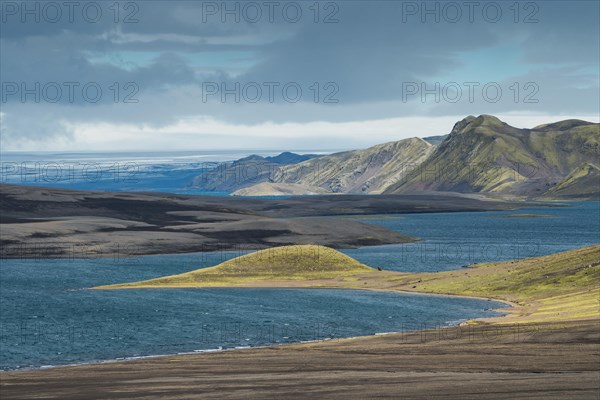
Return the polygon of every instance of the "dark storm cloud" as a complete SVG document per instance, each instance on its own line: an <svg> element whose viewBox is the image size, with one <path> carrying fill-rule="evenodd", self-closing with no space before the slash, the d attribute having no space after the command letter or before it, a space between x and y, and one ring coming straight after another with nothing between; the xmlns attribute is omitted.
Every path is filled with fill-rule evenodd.
<svg viewBox="0 0 600 400"><path fill-rule="evenodd" d="M449 115L472 114L474 109L490 113L520 111L554 114L567 112L598 113L598 1L569 2L553 1L521 2L515 11L513 1L479 2L471 17L463 2L456 2L463 14L457 22L451 21L453 13L427 14L432 9L446 10L448 2L339 1L320 4L317 24L309 2L299 2L304 14L296 23L283 18L279 8L272 22L264 14L260 22L233 21L230 14L224 24L219 13L206 15L207 5L221 7L223 2L191 2L138 1L119 3L118 23L114 21L113 2L102 2L102 18L92 24L76 12L73 23L64 17L55 23L28 21L22 24L20 15L2 15L0 46L2 82L24 82L30 86L35 82L98 82L106 92L99 104L91 104L80 97L71 102L64 98L57 104L22 102L19 95L10 96L1 105L4 114L2 132L37 137L62 134L57 120L140 123L160 126L189 115L205 115L233 123L333 121L351 121L414 115ZM418 95L403 102L403 90L407 82L431 85L456 81L460 83L466 80L500 83L505 91L516 81L521 85L534 81L539 87L538 103L513 102L507 95L499 102L452 102L421 101ZM297 104L287 104L279 95L271 105L265 96L254 105L246 102L221 104L219 95L206 104L202 100L202 82L224 82L229 86L251 82L298 82L306 93ZM314 83L336 83L338 104L314 104L309 88ZM107 88L116 82L121 86L131 82L137 84L136 104L115 104ZM497 21L481 11L491 2L503 11ZM29 117L34 110L42 123L27 129L36 120ZM334 10L332 24L322 22Z"/></svg>

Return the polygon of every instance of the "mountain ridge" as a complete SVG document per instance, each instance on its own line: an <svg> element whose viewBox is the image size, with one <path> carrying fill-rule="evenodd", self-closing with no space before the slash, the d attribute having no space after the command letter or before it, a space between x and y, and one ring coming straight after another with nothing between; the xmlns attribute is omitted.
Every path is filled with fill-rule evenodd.
<svg viewBox="0 0 600 400"><path fill-rule="evenodd" d="M274 191L279 191L280 185L285 185L288 189L294 187L296 193L304 192L309 193L319 192L332 193L367 193L374 194L383 192L397 177L399 171L418 165L430 154L434 146L423 139L415 137L372 146L366 149L340 152L282 167L276 170L270 182ZM249 187L241 191L234 192L234 194L250 194L257 195L264 192L265 184L258 187Z"/></svg>
<svg viewBox="0 0 600 400"><path fill-rule="evenodd" d="M423 138L414 137L375 145L365 149L346 151L321 156L284 153L274 157L251 156L230 163L220 171L216 170L201 176L209 181L203 188L227 191L234 195L251 196L321 194L401 194L427 192L477 193L520 198L600 198L595 168L600 164L600 124L576 119L570 119L543 124L530 128L516 128L491 115L484 114L477 116L470 115L455 123L448 134ZM252 164L261 170L252 178L236 176L235 169Z"/></svg>
<svg viewBox="0 0 600 400"><path fill-rule="evenodd" d="M575 170L586 163L594 163L597 159L600 146L597 133L600 125L578 120L568 120L542 125L532 129L519 129L505 123L493 116L482 115L478 117L469 116L455 124L449 136L441 143L427 160L407 176L405 180L386 189L385 193L403 193L427 190L433 191L474 192L482 192L534 197L542 195Z"/></svg>
<svg viewBox="0 0 600 400"><path fill-rule="evenodd" d="M320 156L313 154L298 154L290 152L283 152L278 155L265 157L254 154L231 162L223 163L216 165L215 168L205 171L194 178L190 187L201 189L207 191L215 191L230 192L268 180L277 169L284 165L302 162Z"/></svg>

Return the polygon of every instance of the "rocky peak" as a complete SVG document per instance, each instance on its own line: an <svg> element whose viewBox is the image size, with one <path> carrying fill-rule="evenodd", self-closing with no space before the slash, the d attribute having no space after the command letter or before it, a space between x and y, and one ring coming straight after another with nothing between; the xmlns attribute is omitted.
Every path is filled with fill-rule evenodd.
<svg viewBox="0 0 600 400"><path fill-rule="evenodd" d="M469 116L458 122L454 126L451 132L451 135L458 133L464 132L473 128L481 126L486 127L500 127L506 124L496 117L495 116L483 114L477 117Z"/></svg>
<svg viewBox="0 0 600 400"><path fill-rule="evenodd" d="M474 120L476 119L474 116L470 115L465 118L460 121L459 121L454 125L452 130L450 134L455 134L461 131Z"/></svg>

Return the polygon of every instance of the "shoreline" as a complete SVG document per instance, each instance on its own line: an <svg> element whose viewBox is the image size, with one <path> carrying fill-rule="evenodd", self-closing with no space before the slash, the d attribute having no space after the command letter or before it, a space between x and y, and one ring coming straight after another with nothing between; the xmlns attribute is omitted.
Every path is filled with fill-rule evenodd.
<svg viewBox="0 0 600 400"><path fill-rule="evenodd" d="M444 398L466 400L503 400L507 398L529 398L534 391L540 398L552 400L573 399L596 399L600 382L598 356L600 347L599 288L594 284L600 272L600 244L546 256L480 265L476 268L436 273L406 274L374 271L329 280L250 282L245 287L295 288L363 290L495 301L510 307L495 310L505 315L463 320L446 321L449 326L415 326L419 329L396 332L378 332L368 335L241 348L211 349L167 355L152 355L34 369L0 371L0 390L6 399L31 400L41 398L67 400L133 399L160 400L167 398L219 399L344 398L348 399L391 398L431 399L439 397L442 387ZM540 278L551 273L554 278L554 287L536 286Z"/></svg>
<svg viewBox="0 0 600 400"><path fill-rule="evenodd" d="M112 288L103 286L79 289L82 290L156 290L167 289L171 290L184 289L195 289L199 290L208 289L279 289L290 290L303 289L318 290L322 289L327 290L354 290L369 291L393 293L442 297L450 297L500 302L516 308L521 307L518 304L507 300L493 298L489 297L464 295L445 293L433 293L416 291L389 289L375 288L353 287L325 286L314 287L306 286L287 287L283 286L272 286L266 285L264 286L212 286L208 287L188 286L166 287L148 287L150 286ZM412 274L416 272L406 272L406 274ZM403 271L398 273L405 274Z"/></svg>
<svg viewBox="0 0 600 400"><path fill-rule="evenodd" d="M493 325L456 326L447 328L363 336L315 342L187 354L157 356L90 364L31 370L0 372L0 389L5 399L36 399L42 396L49 399L116 399L213 398L236 399L295 398L337 398L363 399L371 397L398 398L398 392L411 399L433 399L443 383L445 398L468 399L488 399L525 398L535 389L547 399L596 399L599 380L597 357L600 321L595 319L561 323L541 323L526 327L512 324L499 329Z"/></svg>
<svg viewBox="0 0 600 400"><path fill-rule="evenodd" d="M86 288L82 290L91 290L194 289L198 290L207 289L275 289L288 290L293 289L354 290L392 293L403 295L431 296L453 298L459 298L499 303L508 306L501 308L488 308L484 310L492 311L501 315L459 319L455 324L450 321L443 328L489 325L494 326L512 324L533 324L553 321L540 321L539 315L545 313L539 308L543 306L543 298L518 299L517 290L503 294L483 294L448 293L442 288L425 290L426 286L415 289L415 276L420 277L427 283L425 276L443 276L460 272L460 276L464 277L460 268L455 270L433 273L407 273L395 271L373 271L327 279L285 280L260 280L227 285L201 286L201 281L197 284L163 285L140 285L132 287L113 285ZM182 355L200 354L242 350L234 346L233 348L200 349L172 354L154 354L85 362L72 364L2 371L2 373L9 372L35 371L73 366L126 362L148 358L174 357ZM510 264L509 272L516 267L513 263L522 264L528 269L532 262L543 265L553 258L569 259L578 254L584 254L596 258L599 245L533 258L494 263L492 266L472 268L471 272L488 273L486 268L502 266ZM384 335L391 336L408 333L407 332L381 332L344 338L329 338L309 341L315 343L353 339L366 339ZM303 341L289 343L273 343L247 347L251 349L270 348L285 346L303 345ZM568 316L567 320L574 321L586 320L587 317ZM411 331L413 334L427 332L427 327ZM245 350L247 346L240 346Z"/></svg>
<svg viewBox="0 0 600 400"><path fill-rule="evenodd" d="M532 201L513 201L498 199L480 199L441 193L403 195L354 195L314 196L279 199L266 199L186 195L162 193L128 192L102 192L4 184L0 184L3 200L1 208L4 237L9 238L0 256L5 259L22 259L28 256L61 259L78 258L81 252L84 258L108 258L147 255L184 254L200 252L239 251L240 248L256 250L291 244L318 244L339 249L414 242L415 238L380 226L344 217L363 216L496 211L510 211L531 207L556 207L561 205Z"/></svg>
<svg viewBox="0 0 600 400"><path fill-rule="evenodd" d="M273 348L285 346L294 346L313 343L338 342L344 340L366 339L386 335L394 335L413 334L427 331L431 329L415 329L417 330L384 332L355 336L335 338L318 339L306 341L265 345L215 349L200 349L187 352L181 352L169 354L162 354L122 357L107 360L89 361L78 363L45 366L7 370L0 370L0 374L9 373L31 372L62 368L122 363L130 362L138 360L195 355L202 355L208 353L215 353L239 351L243 350ZM467 325L472 321L492 324L494 319L509 317L515 307L520 307L518 304L503 300L498 300L490 298L461 295L441 294L434 294L423 292L416 292L393 290L366 288L314 287L310 288L296 287L240 287L235 289L272 289L293 290L298 289L307 290L354 290L380 292L414 295L420 295L440 297L449 297L490 301L506 304L507 308L496 308L488 310L504 314L493 317L485 317L469 319L465 318L458 323L445 325L440 329L449 329ZM83 290L140 290L153 288L108 289L84 288ZM181 287L181 289L196 289L201 290L207 288L188 287L190 288ZM215 287L215 289L228 289L232 287ZM174 289L172 288L154 288L159 289Z"/></svg>

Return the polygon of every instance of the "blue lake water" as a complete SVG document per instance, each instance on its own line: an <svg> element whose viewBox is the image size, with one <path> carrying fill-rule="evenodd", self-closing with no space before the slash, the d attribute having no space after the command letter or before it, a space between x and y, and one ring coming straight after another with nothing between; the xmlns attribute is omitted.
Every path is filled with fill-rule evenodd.
<svg viewBox="0 0 600 400"><path fill-rule="evenodd" d="M29 368L151 355L171 354L208 349L244 347L347 337L393 331L397 332L450 325L467 318L500 315L490 309L504 307L501 303L470 299L374 292L315 289L179 289L96 291L81 289L100 284L145 278L179 272L197 267L195 255L141 257L135 265L126 265L109 260L50 261L22 260L3 263L1 285L2 302L1 325L1 369Z"/></svg>
<svg viewBox="0 0 600 400"><path fill-rule="evenodd" d="M241 347L345 337L449 325L465 319L498 315L495 310L503 304L483 300L376 292L315 289L197 289L98 291L85 290L97 285L138 280L173 274L213 265L241 254L237 251L136 257L129 259L2 260L0 271L0 369L28 368L211 349ZM374 217L371 222L423 239L418 243L343 250L348 254L372 266L405 271L431 271L452 269L467 264L542 255L600 242L600 202L572 203L570 207L525 209L507 212L422 214ZM498 218L498 216L524 213L545 214L548 218Z"/></svg>
<svg viewBox="0 0 600 400"><path fill-rule="evenodd" d="M400 271L430 272L448 270L475 263L499 261L539 256L600 243L600 202L567 202L568 207L548 207L526 208L513 211L489 212L470 212L402 215L398 216L382 216L360 221L376 224L421 239L418 243L366 247L341 251L371 266ZM501 218L517 214L533 214L547 216L543 218Z"/></svg>

